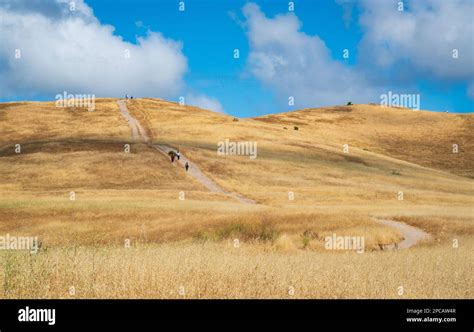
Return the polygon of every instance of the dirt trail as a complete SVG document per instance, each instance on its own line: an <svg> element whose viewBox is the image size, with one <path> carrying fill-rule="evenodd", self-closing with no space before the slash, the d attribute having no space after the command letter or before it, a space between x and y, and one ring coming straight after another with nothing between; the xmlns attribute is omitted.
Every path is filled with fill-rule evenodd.
<svg viewBox="0 0 474 332"><path fill-rule="evenodd" d="M251 204L256 204L256 202L240 194L233 192L228 191L223 188L216 183L204 174L201 171L198 166L193 163L182 154L181 153L180 158L177 162L179 164L184 168L187 161L189 166L187 173L191 175L205 186L208 190L212 192L226 195L235 199L242 203ZM153 145L153 147L164 154L169 158L168 153L176 150L166 145Z"/></svg>
<svg viewBox="0 0 474 332"><path fill-rule="evenodd" d="M139 122L138 120L131 116L128 110L126 103L127 102L123 100L119 100L118 103L119 108L122 115L127 121L132 130L132 138L135 140L141 140L147 142L149 141L149 137L147 136L146 132Z"/></svg>
<svg viewBox="0 0 474 332"><path fill-rule="evenodd" d="M187 173L204 185L208 190L212 192L226 195L235 199L242 203L249 204L256 204L256 202L238 193L227 191L201 172L198 166L190 161L181 153L180 160L176 162L184 168L186 162L188 162L189 166ZM118 103L121 114L127 121L132 130L132 138L135 140L140 140L146 142L150 141L145 131L137 119L131 116L126 105L126 101L120 100ZM162 153L168 158L170 158L168 153L175 150L166 145L154 145L147 143ZM174 162L172 166L177 166Z"/></svg>
<svg viewBox="0 0 474 332"><path fill-rule="evenodd" d="M404 238L402 241L396 244L386 245L382 249L406 249L412 247L420 241L425 239L429 239L431 236L427 233L420 229L395 220L374 218L379 223L399 230Z"/></svg>
<svg viewBox="0 0 474 332"><path fill-rule="evenodd" d="M401 242L394 244L384 246L384 249L404 249L412 247L421 240L430 238L430 235L422 230L398 221L386 219L373 218L379 223L399 230L404 238ZM189 166L187 173L204 185L208 190L212 192L226 195L235 199L242 203L249 204L256 204L256 202L238 193L227 191L204 174L197 165L188 160L182 153L178 162L176 163L181 165L184 168L185 163L188 162ZM138 120L131 116L126 105L126 101L120 100L118 104L122 115L127 121L132 130L132 136L134 140L142 140L162 153L168 158L169 158L168 152L176 150L166 145L153 145L149 143L150 140L142 126L140 124ZM175 163L172 165L176 167Z"/></svg>

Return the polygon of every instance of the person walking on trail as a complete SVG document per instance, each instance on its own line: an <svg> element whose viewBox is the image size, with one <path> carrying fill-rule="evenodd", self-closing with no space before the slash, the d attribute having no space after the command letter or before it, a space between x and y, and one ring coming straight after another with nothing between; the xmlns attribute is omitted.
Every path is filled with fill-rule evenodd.
<svg viewBox="0 0 474 332"><path fill-rule="evenodd" d="M188 171L189 167L189 163L187 162L186 161L185 166L186 171Z"/></svg>
<svg viewBox="0 0 474 332"><path fill-rule="evenodd" d="M180 154L179 149L176 154L178 160L180 160Z"/></svg>
<svg viewBox="0 0 474 332"><path fill-rule="evenodd" d="M171 149L168 153L168 154L170 157L172 163L173 163L176 156L176 153L172 150Z"/></svg>

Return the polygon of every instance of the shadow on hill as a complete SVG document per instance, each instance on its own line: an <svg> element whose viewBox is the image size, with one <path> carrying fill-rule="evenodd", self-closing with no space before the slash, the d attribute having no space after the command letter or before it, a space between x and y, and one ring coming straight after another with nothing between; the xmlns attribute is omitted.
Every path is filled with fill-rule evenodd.
<svg viewBox="0 0 474 332"><path fill-rule="evenodd" d="M24 143L21 143L21 151L20 155L24 155L41 152L44 153L64 153L84 151L99 152L124 152L125 144L135 145L140 143L131 143L126 141L120 140L87 139L78 140L78 139L64 139L62 140L46 140L32 141ZM0 157L6 157L18 155L15 150L15 144L0 147ZM134 153L134 149L131 149L130 153Z"/></svg>

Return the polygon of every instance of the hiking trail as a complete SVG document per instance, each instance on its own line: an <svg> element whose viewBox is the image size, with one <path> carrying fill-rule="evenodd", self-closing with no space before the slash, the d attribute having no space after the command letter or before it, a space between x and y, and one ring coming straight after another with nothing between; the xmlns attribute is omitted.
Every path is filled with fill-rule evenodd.
<svg viewBox="0 0 474 332"><path fill-rule="evenodd" d="M383 249L406 249L411 247L415 245L422 240L431 238L430 234L425 232L417 227L411 226L403 222L398 221L389 219L374 218L377 223L390 227L394 228L400 231L404 239L396 244L392 244L383 246Z"/></svg>
<svg viewBox="0 0 474 332"><path fill-rule="evenodd" d="M228 191L219 185L203 173L196 164L193 163L181 153L180 159L176 162L184 167L187 161L190 167L186 173L193 177L206 187L211 192L225 195L233 198L244 204L256 204L256 202L238 193ZM150 143L150 139L137 119L130 114L127 107L126 101L122 100L117 102L122 115L127 121L132 131L132 139L139 141L144 141L167 157L170 158L168 154L171 151L177 151L169 146L161 144L154 145ZM176 167L175 163L171 164Z"/></svg>

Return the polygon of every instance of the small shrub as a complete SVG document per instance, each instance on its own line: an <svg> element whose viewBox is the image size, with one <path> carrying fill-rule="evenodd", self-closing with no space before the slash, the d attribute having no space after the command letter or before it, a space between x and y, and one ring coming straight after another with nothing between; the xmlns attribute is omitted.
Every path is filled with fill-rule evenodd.
<svg viewBox="0 0 474 332"><path fill-rule="evenodd" d="M200 233L199 231L195 237L198 242L206 243L212 241L216 241L216 235L211 233L207 231L201 231Z"/></svg>
<svg viewBox="0 0 474 332"><path fill-rule="evenodd" d="M298 126L294 126L294 130L299 130Z"/></svg>
<svg viewBox="0 0 474 332"><path fill-rule="evenodd" d="M324 237L319 235L318 233L307 229L301 234L301 238L303 246L304 249L308 248L312 240L324 240Z"/></svg>
<svg viewBox="0 0 474 332"><path fill-rule="evenodd" d="M246 241L251 241L274 242L279 235L273 222L264 218L260 218L256 221L251 223L243 221L234 222L218 228L212 231L201 232L197 234L195 238L199 241L205 242L210 241L217 241L237 238Z"/></svg>
<svg viewBox="0 0 474 332"><path fill-rule="evenodd" d="M349 106L353 105L353 104L350 100L349 103L348 101L346 105Z"/></svg>
<svg viewBox="0 0 474 332"><path fill-rule="evenodd" d="M269 241L273 242L276 238L278 234L278 233L273 223L268 221L263 221L260 225L257 232L258 236L257 239L265 241Z"/></svg>
<svg viewBox="0 0 474 332"><path fill-rule="evenodd" d="M309 245L311 240L312 239L304 234L301 236L303 247L305 250Z"/></svg>

